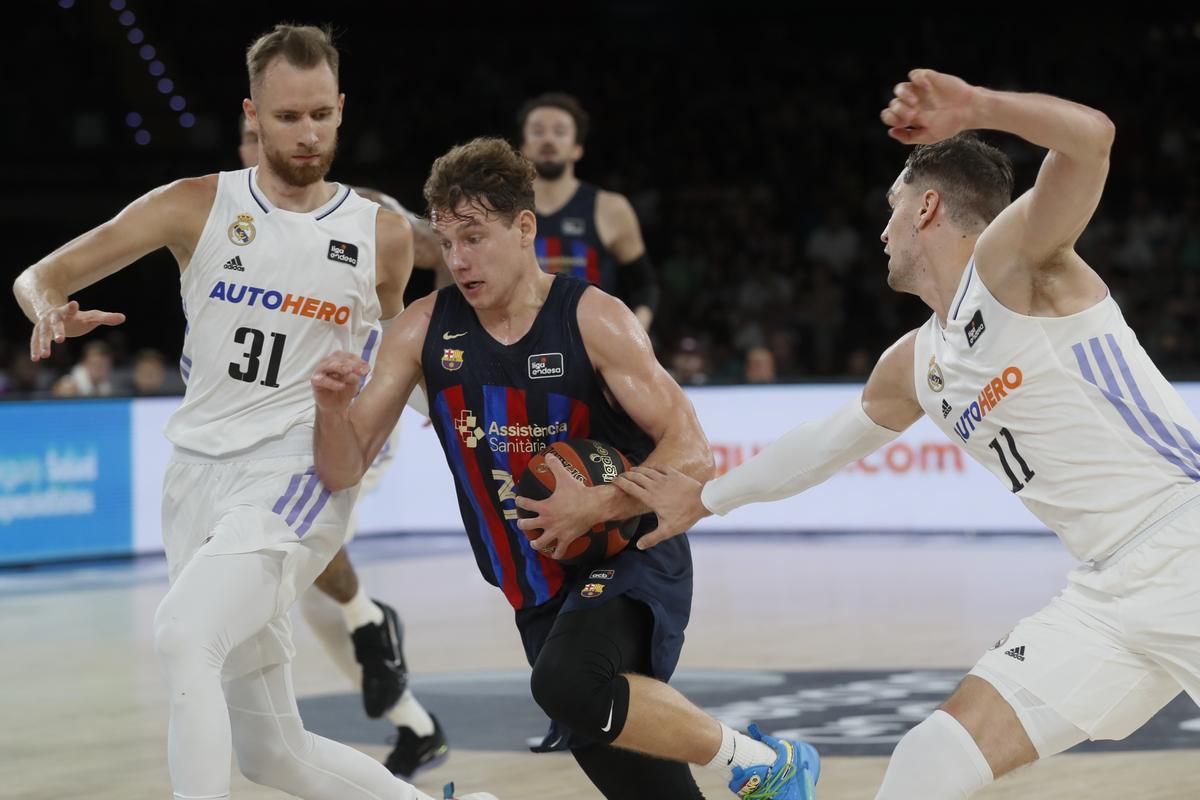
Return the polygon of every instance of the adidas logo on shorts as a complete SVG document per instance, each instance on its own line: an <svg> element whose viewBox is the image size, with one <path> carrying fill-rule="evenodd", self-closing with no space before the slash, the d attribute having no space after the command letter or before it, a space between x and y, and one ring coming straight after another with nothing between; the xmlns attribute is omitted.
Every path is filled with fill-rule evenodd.
<svg viewBox="0 0 1200 800"><path fill-rule="evenodd" d="M1005 651L1005 655L1009 656L1019 661L1025 661L1025 646L1022 645Z"/></svg>
<svg viewBox="0 0 1200 800"><path fill-rule="evenodd" d="M223 264L223 269L237 271L244 271L244 267L241 260L240 256L235 256Z"/></svg>

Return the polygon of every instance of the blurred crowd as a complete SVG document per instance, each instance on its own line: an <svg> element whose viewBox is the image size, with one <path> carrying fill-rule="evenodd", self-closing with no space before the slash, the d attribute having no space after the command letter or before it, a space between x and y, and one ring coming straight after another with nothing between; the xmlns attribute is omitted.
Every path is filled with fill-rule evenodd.
<svg viewBox="0 0 1200 800"><path fill-rule="evenodd" d="M159 350L146 348L129 353L121 336L83 340L78 346L78 358L70 358L71 348L60 348L49 361L31 362L27 349L13 346L7 360L8 368L0 372L0 399L37 399L91 397L158 396L181 395L185 388L177 367L171 365Z"/></svg>
<svg viewBox="0 0 1200 800"><path fill-rule="evenodd" d="M389 32L347 22L342 80L350 99L332 178L379 188L420 210L420 189L432 160L452 144L483 133L513 134L513 113L523 100L548 88L573 91L593 113L593 132L577 170L581 178L628 195L638 214L663 293L651 334L662 362L686 385L864 379L881 350L929 316L921 302L889 291L880 234L887 217L886 191L903 164L907 149L888 139L876 115L911 66L933 66L998 89L1046 91L1100 108L1116 122L1117 136L1105 198L1077 248L1108 284L1147 351L1171 379L1200 379L1200 237L1200 112L1189 96L1200 69L1200 22L1095 20L1074 29L1076 46L1064 47L1054 26L1035 30L1018 20L987 19L984 47L978 22L968 19L909 24L903 37L883 25L821 20L803 26L763 25L734 35L720 27L678 26L650 14L615 37L540 38L535 59L528 39L468 28L463 32L454 91L402 69L377 70L378 56L392 46ZM37 181L47 197L72 197L52 219L32 211L17 187L6 207L32 235L17 239L33 258L94 224L149 187L186 174L237 168L237 99L245 95L239 43L225 32L195 36L181 28L216 24L199 17L170 21L164 15L160 28L173 24L180 69L193 64L197 123L192 132L175 131L168 150L117 145L122 113L113 111L108 151L80 152L68 127L38 129L26 165L13 165L14 187ZM133 267L83 304L129 313L120 280L137 284L145 302L123 327L61 349L48 363L32 365L26 355L28 327L13 314L0 321L0 398L180 392L177 362L182 329L170 259L160 253L152 267ZM1043 153L1008 136L987 135L1013 158L1019 192L1032 184ZM406 45L412 65L438 63L437 37L412 36ZM243 39L265 27L271 13L257 10ZM98 68L88 92L99 94L112 80ZM94 199L79 189L83 175L92 175L89 191L105 191ZM153 342L157 350L129 347L126 341ZM938 52L938 64L919 62Z"/></svg>

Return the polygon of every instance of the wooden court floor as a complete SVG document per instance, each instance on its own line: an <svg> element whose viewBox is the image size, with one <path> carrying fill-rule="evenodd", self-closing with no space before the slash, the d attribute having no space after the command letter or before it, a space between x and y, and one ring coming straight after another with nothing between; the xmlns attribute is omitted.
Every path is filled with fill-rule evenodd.
<svg viewBox="0 0 1200 800"><path fill-rule="evenodd" d="M807 671L964 670L1020 617L1037 609L1058 591L1071 561L1050 538L720 537L694 539L696 597L680 674L719 674L721 670L801 673ZM151 637L151 618L166 585L163 562L151 559L128 563L28 571L0 571L0 797L27 800L158 800L171 797L165 762L166 704ZM436 537L416 543L397 539L357 541L350 551L371 594L396 605L407 624L406 649L416 689L440 675L463 679L527 670L509 609L499 592L479 579L469 550L457 539ZM1200 799L1200 754L1191 749L1068 754L1034 765L987 788L979 798ZM456 746L454 729L448 729L453 751L448 763L417 777L418 786L440 798L441 783L454 779L462 792L486 788L504 800L598 798L568 755ZM886 764L886 755L825 757L819 798L872 798ZM312 698L353 692L299 619L294 676L303 707ZM233 797L253 800L286 796L250 783L235 774ZM718 780L697 770L698 779L709 798L731 797ZM1200 732L1200 709L1176 727ZM356 745L381 758L389 749L381 742ZM498 713L492 724L501 732L510 721Z"/></svg>

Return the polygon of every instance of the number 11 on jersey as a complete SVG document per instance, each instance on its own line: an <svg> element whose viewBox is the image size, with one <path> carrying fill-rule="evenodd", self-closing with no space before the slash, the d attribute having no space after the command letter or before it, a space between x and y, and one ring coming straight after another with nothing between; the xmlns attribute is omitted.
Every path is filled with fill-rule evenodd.
<svg viewBox="0 0 1200 800"><path fill-rule="evenodd" d="M1001 428L1000 433L1007 442L1009 452L1020 468L1023 474L1025 483L1021 482L1012 469L997 436L988 444L998 455L1003 469L1012 483L1011 489L1013 493L1019 492L1035 476L1035 472L1031 470L1017 449L1014 438L1007 428Z"/></svg>

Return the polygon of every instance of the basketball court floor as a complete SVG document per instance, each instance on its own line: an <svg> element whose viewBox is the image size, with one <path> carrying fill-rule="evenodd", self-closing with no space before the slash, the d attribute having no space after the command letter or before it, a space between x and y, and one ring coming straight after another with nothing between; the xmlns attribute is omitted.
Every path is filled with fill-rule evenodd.
<svg viewBox="0 0 1200 800"><path fill-rule="evenodd" d="M824 756L819 798L873 798L894 741L938 704L982 651L1057 593L1072 562L1053 537L710 535L693 536L697 593L676 685L715 715L739 727L757 720L765 730L814 741ZM27 800L159 800L171 796L165 762L166 702L151 635L153 611L166 588L165 564L156 557L136 561L0 571L0 797ZM572 800L599 797L567 754L529 754L526 740L541 737L546 721L527 693L528 671L504 596L481 580L463 536L399 536L355 540L350 552L370 593L396 606L407 625L405 645L417 694L447 729L453 752L446 764L417 777L418 786L439 798L443 782L455 780L460 792L487 789L505 800ZM1200 798L1200 710L1183 695L1126 742L1092 744L1011 775L976 796L983 798L1071 798L1141 800ZM383 758L390 727L362 716L358 697L297 617L295 680L307 726ZM256 800L286 796L235 777L233 797ZM698 769L697 778L709 798L731 797L720 781Z"/></svg>

